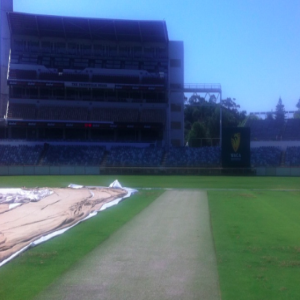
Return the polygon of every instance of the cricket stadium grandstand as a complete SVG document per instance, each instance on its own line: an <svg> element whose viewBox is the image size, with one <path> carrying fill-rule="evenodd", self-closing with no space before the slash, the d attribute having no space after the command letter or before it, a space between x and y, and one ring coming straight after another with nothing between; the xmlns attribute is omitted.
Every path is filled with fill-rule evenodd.
<svg viewBox="0 0 300 300"><path fill-rule="evenodd" d="M131 20L103 19L42 15L13 12L13 1L1 1L1 60L0 137L0 175L29 174L105 174L110 173L205 174L221 174L221 146L196 148L184 147L184 92L215 93L222 97L221 84L202 84L188 85L184 83L184 46L182 41L169 40L166 22L154 20ZM283 148L284 139L300 141L298 120L287 120L284 129L284 135L275 131L277 127L249 120L245 125L251 129L251 168L300 167L300 145L293 143ZM257 143L273 139L271 135L283 137L276 145ZM267 175L269 171L259 171Z"/></svg>

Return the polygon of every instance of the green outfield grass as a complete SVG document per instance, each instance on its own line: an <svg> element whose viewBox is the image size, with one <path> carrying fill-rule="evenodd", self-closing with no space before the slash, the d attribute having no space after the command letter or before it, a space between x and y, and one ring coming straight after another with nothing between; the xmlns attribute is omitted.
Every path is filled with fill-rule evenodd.
<svg viewBox="0 0 300 300"><path fill-rule="evenodd" d="M0 187L18 187L22 186L29 187L33 187L37 186L42 187L66 187L68 184L73 183L87 185L102 185L106 186L116 179L120 181L123 186L134 187L177 188L215 189L296 189L300 189L300 177L253 177L241 176L237 177L231 176L224 177L218 176L148 176L144 175L134 176L117 176L81 175L75 175L73 176L0 176Z"/></svg>
<svg viewBox="0 0 300 300"><path fill-rule="evenodd" d="M0 181L0 187L64 187L71 183L90 185L107 185L117 178L123 186L141 188L145 187L164 188L179 188L208 189L209 202L211 213L211 220L216 249L221 289L223 300L242 299L299 299L300 257L300 224L299 219L300 193L296 191L281 191L300 189L300 177L236 177L168 176L1 176ZM26 252L11 262L0 268L0 299L31 299L83 257L91 251L158 197L162 190L141 190L137 195L104 212L86 222L80 224L65 234Z"/></svg>
<svg viewBox="0 0 300 300"><path fill-rule="evenodd" d="M300 219L299 215L300 209L300 191L256 191L242 190L240 191L212 191L208 192L211 215L211 219L216 250L221 290L223 300L237 299L241 300L260 299L300 299Z"/></svg>

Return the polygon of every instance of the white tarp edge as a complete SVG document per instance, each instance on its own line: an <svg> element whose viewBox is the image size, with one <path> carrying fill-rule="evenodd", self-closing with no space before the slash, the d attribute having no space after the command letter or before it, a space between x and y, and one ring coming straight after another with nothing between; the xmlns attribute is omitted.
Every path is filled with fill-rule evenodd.
<svg viewBox="0 0 300 300"><path fill-rule="evenodd" d="M20 204L29 202L33 202L41 200L41 199L50 195L53 193L50 189L46 188L40 189L30 189L30 190L18 188L0 188L0 203L15 204Z"/></svg>
<svg viewBox="0 0 300 300"><path fill-rule="evenodd" d="M83 219L78 221L77 223L69 227L59 230L58 230L47 235L43 236L31 243L26 246L17 252L16 252L6 259L1 262L0 263L0 267L2 266L29 248L37 245L49 240L50 239L54 237L62 234L71 228L88 219L97 215L98 212L91 212L87 217ZM122 187L118 180L115 180L114 182L109 185L109 187L118 188L122 188L122 189L127 191L127 193L124 197L115 199L115 200L105 204L101 207L100 211L102 211L109 207L113 206L117 204L125 198L131 197L130 196L138 190L125 187ZM14 190L17 190L18 194L19 193L23 190L22 189L0 189L0 192L5 192L5 190L9 190L9 193L13 193ZM68 187L77 189L85 187L80 185L73 184L69 184ZM36 201L36 197L33 197L35 201ZM89 187L87 186L86 186L87 189ZM16 204L18 203L14 203L12 204ZM28 196L27 193L26 196Z"/></svg>

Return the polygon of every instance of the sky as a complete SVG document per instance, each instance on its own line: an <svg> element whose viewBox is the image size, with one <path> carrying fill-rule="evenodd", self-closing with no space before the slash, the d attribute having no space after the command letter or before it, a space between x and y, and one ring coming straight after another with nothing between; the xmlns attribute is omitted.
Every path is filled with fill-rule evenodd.
<svg viewBox="0 0 300 300"><path fill-rule="evenodd" d="M38 14L100 18L129 19L136 20L165 20L167 25L169 40L184 41L184 71L185 83L219 83L222 87L222 98L235 98L240 107L248 113L262 111L275 111L280 96L287 111L296 110L296 105L300 97L300 0L139 0L14 0L14 11Z"/></svg>

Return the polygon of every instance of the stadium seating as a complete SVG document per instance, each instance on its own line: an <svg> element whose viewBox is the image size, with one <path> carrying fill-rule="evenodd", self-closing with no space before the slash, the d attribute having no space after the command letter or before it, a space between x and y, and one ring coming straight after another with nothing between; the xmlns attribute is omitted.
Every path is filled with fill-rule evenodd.
<svg viewBox="0 0 300 300"><path fill-rule="evenodd" d="M36 79L37 75L36 71L34 70L26 70L14 69L10 69L9 74L9 79L16 79L31 80Z"/></svg>
<svg viewBox="0 0 300 300"><path fill-rule="evenodd" d="M164 115L164 111L159 109L145 109L141 111L140 117L140 121L143 122L164 123L165 120Z"/></svg>
<svg viewBox="0 0 300 300"><path fill-rule="evenodd" d="M110 154L106 162L106 166L119 167L157 167L161 165L163 154L164 152L162 148L143 148L121 147L111 148Z"/></svg>
<svg viewBox="0 0 300 300"><path fill-rule="evenodd" d="M86 82L90 79L89 78L88 74L80 73L55 73L47 72L43 72L39 74L39 79L44 80L63 81Z"/></svg>
<svg viewBox="0 0 300 300"><path fill-rule="evenodd" d="M300 165L300 147L298 146L299 147L293 146L295 147L287 147L285 155L285 165L291 167L299 167Z"/></svg>
<svg viewBox="0 0 300 300"><path fill-rule="evenodd" d="M268 146L270 147L265 147L251 148L251 165L254 167L275 167L280 166L281 162L281 158L282 152L278 147Z"/></svg>
<svg viewBox="0 0 300 300"><path fill-rule="evenodd" d="M162 78L157 76L155 76L150 77L143 77L141 83L144 84L149 84L160 85L165 84L165 78Z"/></svg>
<svg viewBox="0 0 300 300"><path fill-rule="evenodd" d="M89 146L67 145L50 145L42 161L42 165L72 165L87 166L91 166L100 165L103 159L105 151L104 147L96 146Z"/></svg>
<svg viewBox="0 0 300 300"><path fill-rule="evenodd" d="M220 147L211 147L193 148L185 147L171 148L167 152L162 148L146 148L123 146L125 147L112 147L103 166L112 167L204 167L214 168L221 166L221 152ZM48 149L41 145L0 145L0 165L37 165L41 159L41 165L68 165L91 166L99 166L103 161L105 152L105 147L100 146L76 145L49 145ZM282 151L277 147L265 147L251 148L251 167L277 167L281 165ZM284 165L288 167L300 167L300 147L293 146L286 149Z"/></svg>
<svg viewBox="0 0 300 300"><path fill-rule="evenodd" d="M219 167L221 159L221 152L220 147L207 147L199 148L181 147L176 148L171 148L168 153L166 159L165 165L172 167Z"/></svg>
<svg viewBox="0 0 300 300"><path fill-rule="evenodd" d="M267 120L269 119L261 120L253 120L251 119L247 121L246 126L250 128L251 140L261 140L265 141L270 140L278 140L282 139L283 128L282 124L280 124L274 120Z"/></svg>
<svg viewBox="0 0 300 300"><path fill-rule="evenodd" d="M269 119L261 120L253 120L251 119L247 121L246 126L250 127L251 135L251 140L265 140L263 141L272 140L282 140L289 141L300 140L300 119L287 119L282 125L274 120L267 120Z"/></svg>
<svg viewBox="0 0 300 300"><path fill-rule="evenodd" d="M36 106L33 104L26 104L13 103L9 104L8 114L8 118L13 119L35 119L36 117Z"/></svg>
<svg viewBox="0 0 300 300"><path fill-rule="evenodd" d="M0 165L35 165L37 164L42 153L43 147L42 145L29 146L27 145L0 145Z"/></svg>
<svg viewBox="0 0 300 300"><path fill-rule="evenodd" d="M138 120L138 109L126 109L106 108L93 108L90 114L90 120L93 121L98 121L117 122L137 122Z"/></svg>
<svg viewBox="0 0 300 300"><path fill-rule="evenodd" d="M125 76L115 76L109 75L111 76L106 75L102 75L94 74L92 78L92 82L106 83L123 84L139 84L139 77L137 76L129 76L131 75Z"/></svg>
<svg viewBox="0 0 300 300"><path fill-rule="evenodd" d="M87 120L88 118L88 109L85 107L68 107L46 106L40 106L38 110L37 115L37 119L46 120L79 120Z"/></svg>
<svg viewBox="0 0 300 300"><path fill-rule="evenodd" d="M286 122L285 128L282 139L285 140L292 141L296 140L300 140L300 119L288 119Z"/></svg>

